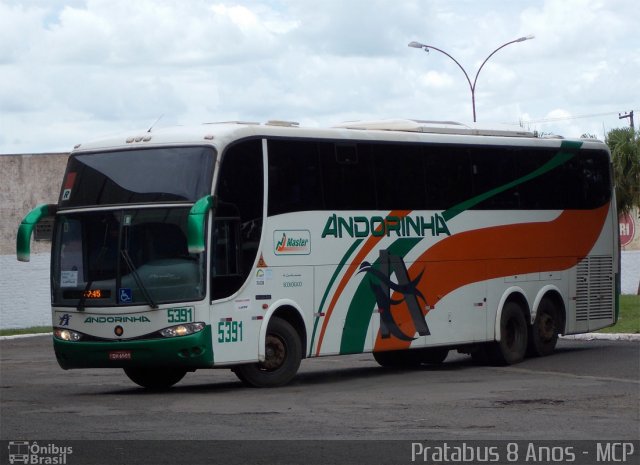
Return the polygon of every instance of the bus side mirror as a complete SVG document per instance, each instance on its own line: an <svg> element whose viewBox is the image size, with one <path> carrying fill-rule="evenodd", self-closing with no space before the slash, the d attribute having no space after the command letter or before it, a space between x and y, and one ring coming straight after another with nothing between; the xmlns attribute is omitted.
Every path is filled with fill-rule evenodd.
<svg viewBox="0 0 640 465"><path fill-rule="evenodd" d="M30 252L31 238L36 225L40 221L44 218L54 216L57 211L57 204L39 204L25 216L20 225L18 230L16 247L17 259L19 261L27 262L30 261Z"/></svg>
<svg viewBox="0 0 640 465"><path fill-rule="evenodd" d="M187 230L188 252L191 253L202 253L205 249L205 220L207 213L213 208L213 198L211 195L207 195L196 202L190 210L187 222Z"/></svg>

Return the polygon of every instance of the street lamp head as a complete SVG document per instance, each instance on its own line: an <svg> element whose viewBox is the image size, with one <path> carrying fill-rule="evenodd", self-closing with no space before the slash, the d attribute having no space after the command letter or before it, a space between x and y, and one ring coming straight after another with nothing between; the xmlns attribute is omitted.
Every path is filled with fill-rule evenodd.
<svg viewBox="0 0 640 465"><path fill-rule="evenodd" d="M423 44L415 41L413 41L408 44L409 47L421 49L427 47Z"/></svg>
<svg viewBox="0 0 640 465"><path fill-rule="evenodd" d="M529 35L516 39L516 42L522 42L528 40L534 39L535 37L536 36L532 34L530 35Z"/></svg>

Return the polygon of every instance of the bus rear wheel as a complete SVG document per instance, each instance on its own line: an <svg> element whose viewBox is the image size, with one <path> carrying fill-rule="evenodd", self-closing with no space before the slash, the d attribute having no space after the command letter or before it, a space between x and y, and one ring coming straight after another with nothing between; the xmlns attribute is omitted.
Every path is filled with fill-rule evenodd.
<svg viewBox="0 0 640 465"><path fill-rule="evenodd" d="M526 354L528 341L528 326L525 318L524 311L520 304L514 301L511 301L506 303L503 309L500 321L500 341L492 344L490 352L490 359L494 364L501 365L509 365L517 363L523 360Z"/></svg>
<svg viewBox="0 0 640 465"><path fill-rule="evenodd" d="M555 349L558 340L560 323L559 320L559 313L553 301L545 297L540 303L534 323L530 328L529 339L529 354L536 356L543 356L550 355Z"/></svg>
<svg viewBox="0 0 640 465"><path fill-rule="evenodd" d="M265 362L237 366L233 370L238 378L245 384L252 387L277 387L287 384L295 377L302 359L302 345L299 337L293 326L286 321L274 316L269 323L266 337L265 354Z"/></svg>
<svg viewBox="0 0 640 465"><path fill-rule="evenodd" d="M176 369L169 369L157 367L152 368L124 368L124 372L128 376L130 380L142 387L149 389L156 390L166 389L172 386L181 380L186 374L186 370Z"/></svg>

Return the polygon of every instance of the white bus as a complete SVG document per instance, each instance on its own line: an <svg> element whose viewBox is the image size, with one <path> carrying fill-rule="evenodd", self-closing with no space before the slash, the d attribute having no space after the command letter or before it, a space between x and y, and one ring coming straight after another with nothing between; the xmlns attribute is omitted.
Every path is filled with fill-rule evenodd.
<svg viewBox="0 0 640 465"><path fill-rule="evenodd" d="M531 133L411 120L347 123L328 129L306 129L289 122L209 124L133 134L78 146L70 155L57 205L41 205L26 216L18 232L17 258L28 261L31 235L36 222L53 217L51 288L54 351L61 368L121 367L133 382L148 388L166 388L178 382L187 372L202 368L230 368L249 386L280 386L293 379L303 358L370 352L382 366L406 366L442 362L452 348L487 363L513 364L528 356L552 353L559 335L590 331L615 324L619 268L617 222L609 152L601 141L534 137Z"/></svg>

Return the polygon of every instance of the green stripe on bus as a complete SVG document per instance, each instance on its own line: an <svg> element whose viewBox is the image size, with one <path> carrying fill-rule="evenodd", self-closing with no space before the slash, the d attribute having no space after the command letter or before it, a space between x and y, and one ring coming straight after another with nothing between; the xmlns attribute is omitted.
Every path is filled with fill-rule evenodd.
<svg viewBox="0 0 640 465"><path fill-rule="evenodd" d="M335 270L326 288L319 306L316 313L321 313L329 293L342 269L343 269L346 263L349 258L363 241L363 239L357 239L351 246L344 255ZM316 316L315 318L311 341L309 348L309 357L311 356L318 326L320 318L320 316Z"/></svg>
<svg viewBox="0 0 640 465"><path fill-rule="evenodd" d="M367 331L376 299L370 287L369 278L363 278L359 285L349 306L342 334L340 350L340 354L360 353L363 351L367 335ZM403 257L420 242L424 238L404 238L396 240L388 249L390 254L398 255ZM378 257L373 264L374 269L379 269L380 263Z"/></svg>
<svg viewBox="0 0 640 465"><path fill-rule="evenodd" d="M447 210L442 213L443 218L447 221L487 199L518 185L540 176L565 163L575 156L576 151L581 147L582 142L578 141L562 141L560 151L549 161L537 169L515 180L460 203Z"/></svg>

